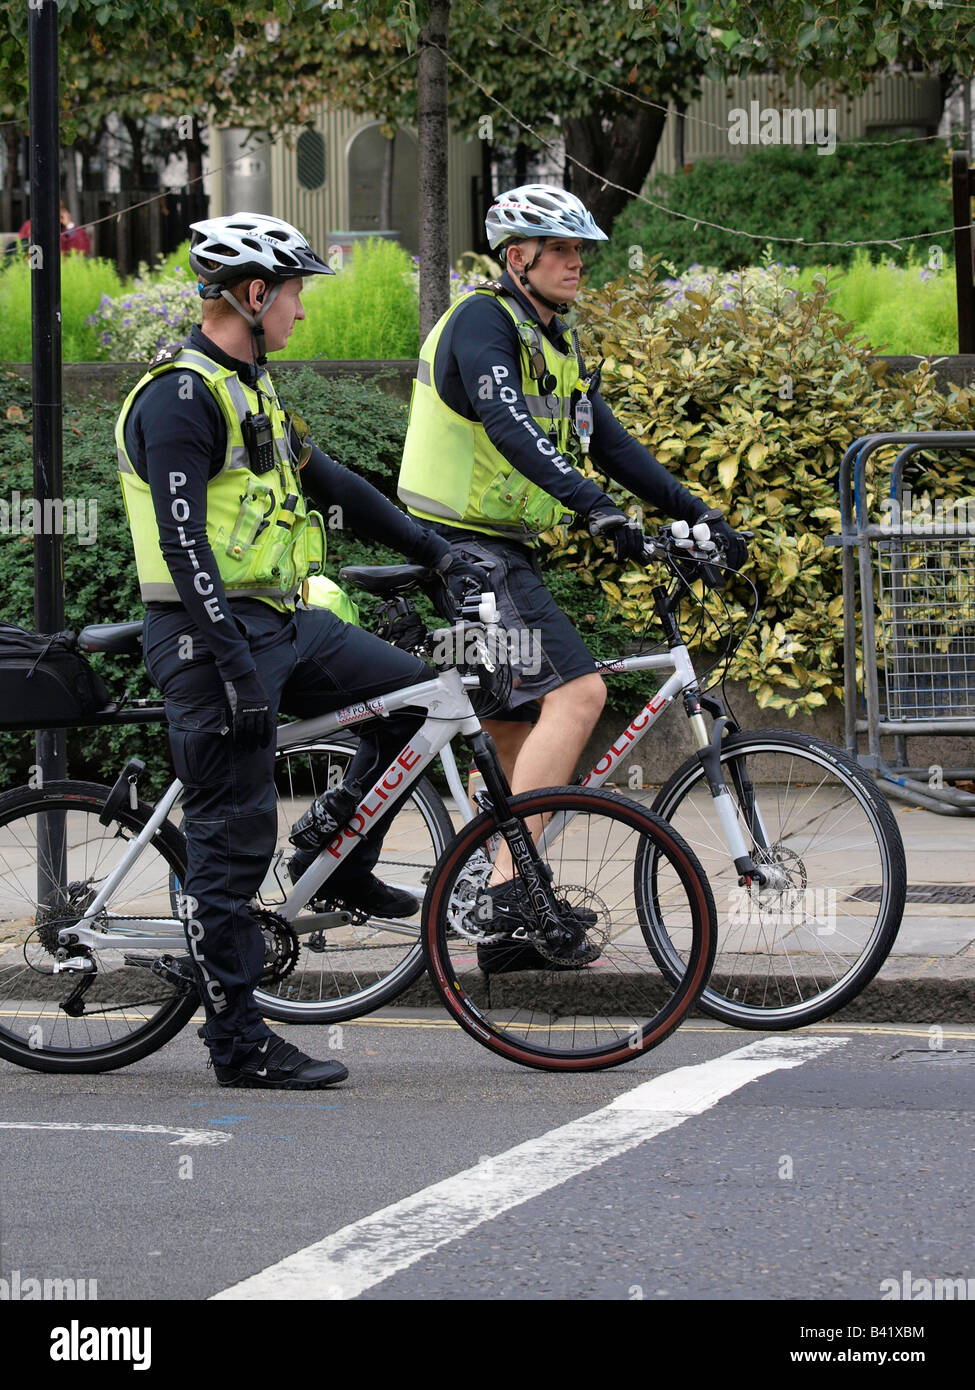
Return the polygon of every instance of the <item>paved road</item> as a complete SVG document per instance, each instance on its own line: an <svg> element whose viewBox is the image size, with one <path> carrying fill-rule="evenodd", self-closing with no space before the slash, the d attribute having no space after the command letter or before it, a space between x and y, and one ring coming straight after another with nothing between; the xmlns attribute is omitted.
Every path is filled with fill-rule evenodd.
<svg viewBox="0 0 975 1390"><path fill-rule="evenodd" d="M936 1050L926 1029L895 1025L833 1025L769 1039L704 1023L689 1023L657 1051L615 1071L580 1077L552 1076L511 1067L481 1049L435 1012L420 1016L392 1012L343 1026L340 1039L351 1082L330 1092L299 1094L220 1091L205 1070L202 1049L189 1029L161 1052L129 1069L100 1077L47 1077L0 1063L0 1277L95 1279L99 1298L205 1300L226 1290L263 1297L458 1300L870 1300L880 1321L897 1321L906 1289L975 1297L972 1227L975 1114L975 1029L947 1026ZM287 1290L262 1272L341 1232L346 1252L371 1240L380 1262L406 1230L413 1263L360 1289L343 1287L332 1243ZM425 1211L457 1212L467 1202L477 1218L467 1234L434 1247L429 1214L417 1223L403 1206L371 1228L357 1223L461 1174ZM513 1186L538 1170L509 1152L544 1135L551 1175L544 1189L505 1208ZM599 1141L623 1115L631 1138L602 1162L579 1146ZM757 1046L772 1058L761 1076L727 1078ZM282 1029L303 1044L321 1031ZM573 1154L581 1170L559 1182ZM707 1068L704 1099L693 1089ZM568 1142L550 1136L570 1125Z"/></svg>

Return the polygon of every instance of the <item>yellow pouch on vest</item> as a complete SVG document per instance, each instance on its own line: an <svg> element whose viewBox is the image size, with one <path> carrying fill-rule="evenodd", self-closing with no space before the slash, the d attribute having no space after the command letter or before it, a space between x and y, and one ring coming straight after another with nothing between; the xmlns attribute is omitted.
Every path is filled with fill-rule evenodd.
<svg viewBox="0 0 975 1390"><path fill-rule="evenodd" d="M561 503L540 489L526 477L512 468L507 473L495 475L479 498L479 509L485 520L511 524L524 523L532 530L545 531L557 524L565 509Z"/></svg>

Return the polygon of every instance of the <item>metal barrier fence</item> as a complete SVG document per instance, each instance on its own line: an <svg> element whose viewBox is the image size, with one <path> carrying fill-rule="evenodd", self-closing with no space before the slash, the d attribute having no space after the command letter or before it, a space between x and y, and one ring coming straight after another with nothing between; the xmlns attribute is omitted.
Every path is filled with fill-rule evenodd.
<svg viewBox="0 0 975 1390"><path fill-rule="evenodd" d="M975 792L952 784L975 780L975 767L938 764L935 770L910 766L907 744L908 737L975 735L975 496L937 505L918 513L904 484L906 464L918 455L950 450L975 455L975 432L934 431L916 434L886 433L859 438L846 452L839 471L841 535L831 540L842 547L844 610L844 677L847 750L874 775L888 796L950 815L975 815ZM867 507L866 466L879 449L901 446L890 471L886 498L878 498L886 524L871 522ZM891 763L883 756L881 738L893 736L897 761ZM857 637L862 641L862 696L857 683ZM860 735L866 735L866 752L860 748Z"/></svg>

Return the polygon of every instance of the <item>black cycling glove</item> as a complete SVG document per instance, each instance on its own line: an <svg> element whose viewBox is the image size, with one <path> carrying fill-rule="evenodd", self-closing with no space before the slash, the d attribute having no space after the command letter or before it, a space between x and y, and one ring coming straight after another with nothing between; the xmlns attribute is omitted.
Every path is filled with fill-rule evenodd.
<svg viewBox="0 0 975 1390"><path fill-rule="evenodd" d="M643 531L641 523L628 517L612 503L604 502L591 509L585 519L590 533L594 538L605 535L613 541L616 561L639 560L644 557Z"/></svg>
<svg viewBox="0 0 975 1390"><path fill-rule="evenodd" d="M224 687L230 712L233 739L245 753L269 746L274 731L274 723L271 713L270 701L255 670L232 681L224 681Z"/></svg>
<svg viewBox="0 0 975 1390"><path fill-rule="evenodd" d="M448 592L440 596L433 595L434 606L439 614L450 622L454 621L461 607L473 593L480 594L491 589L489 578L485 570L451 551L436 568L443 578Z"/></svg>
<svg viewBox="0 0 975 1390"><path fill-rule="evenodd" d="M713 538L725 549L723 563L736 572L740 570L748 558L748 549L746 540L733 529L720 513L708 512L700 519L707 522Z"/></svg>

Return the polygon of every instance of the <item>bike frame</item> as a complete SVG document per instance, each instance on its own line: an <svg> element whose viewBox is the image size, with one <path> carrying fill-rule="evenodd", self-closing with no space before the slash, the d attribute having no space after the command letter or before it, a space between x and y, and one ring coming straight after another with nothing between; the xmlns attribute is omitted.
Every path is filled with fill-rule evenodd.
<svg viewBox="0 0 975 1390"><path fill-rule="evenodd" d="M435 678L334 712L278 727L277 746L280 751L335 734L365 721L388 716L408 707L425 709L427 717L415 734L364 795L349 823L326 846L274 911L292 923L305 905L354 849L362 833L380 812L395 806L457 733L475 738L475 758L483 774L501 791L490 755L476 746L481 727L459 673L452 669ZM63 933L70 943L115 950L146 948L185 949L186 942L180 918L111 918L118 928L131 930L132 935L101 931L92 923L172 810L184 787L176 778L157 803L148 822L111 871L81 918ZM301 920L301 933L306 934L343 921L341 912L311 915ZM88 969L85 956L62 963L61 968Z"/></svg>
<svg viewBox="0 0 975 1390"><path fill-rule="evenodd" d="M602 787L618 767L625 754L636 746L678 696L682 694L694 738L707 775L711 793L731 858L740 874L764 884L769 870L755 866L743 835L733 801L720 769L720 743L728 717L722 714L712 732L708 728L702 708L696 674L686 644L677 644L664 653L596 661L597 671L613 674L650 670L672 673L580 782L582 786L597 788ZM449 787L464 821L471 821L477 813L472 806L460 776L452 746L449 742L439 753ZM751 801L752 829L757 844L768 847L769 842L758 806ZM541 849L563 828L560 821L552 821L539 842Z"/></svg>

